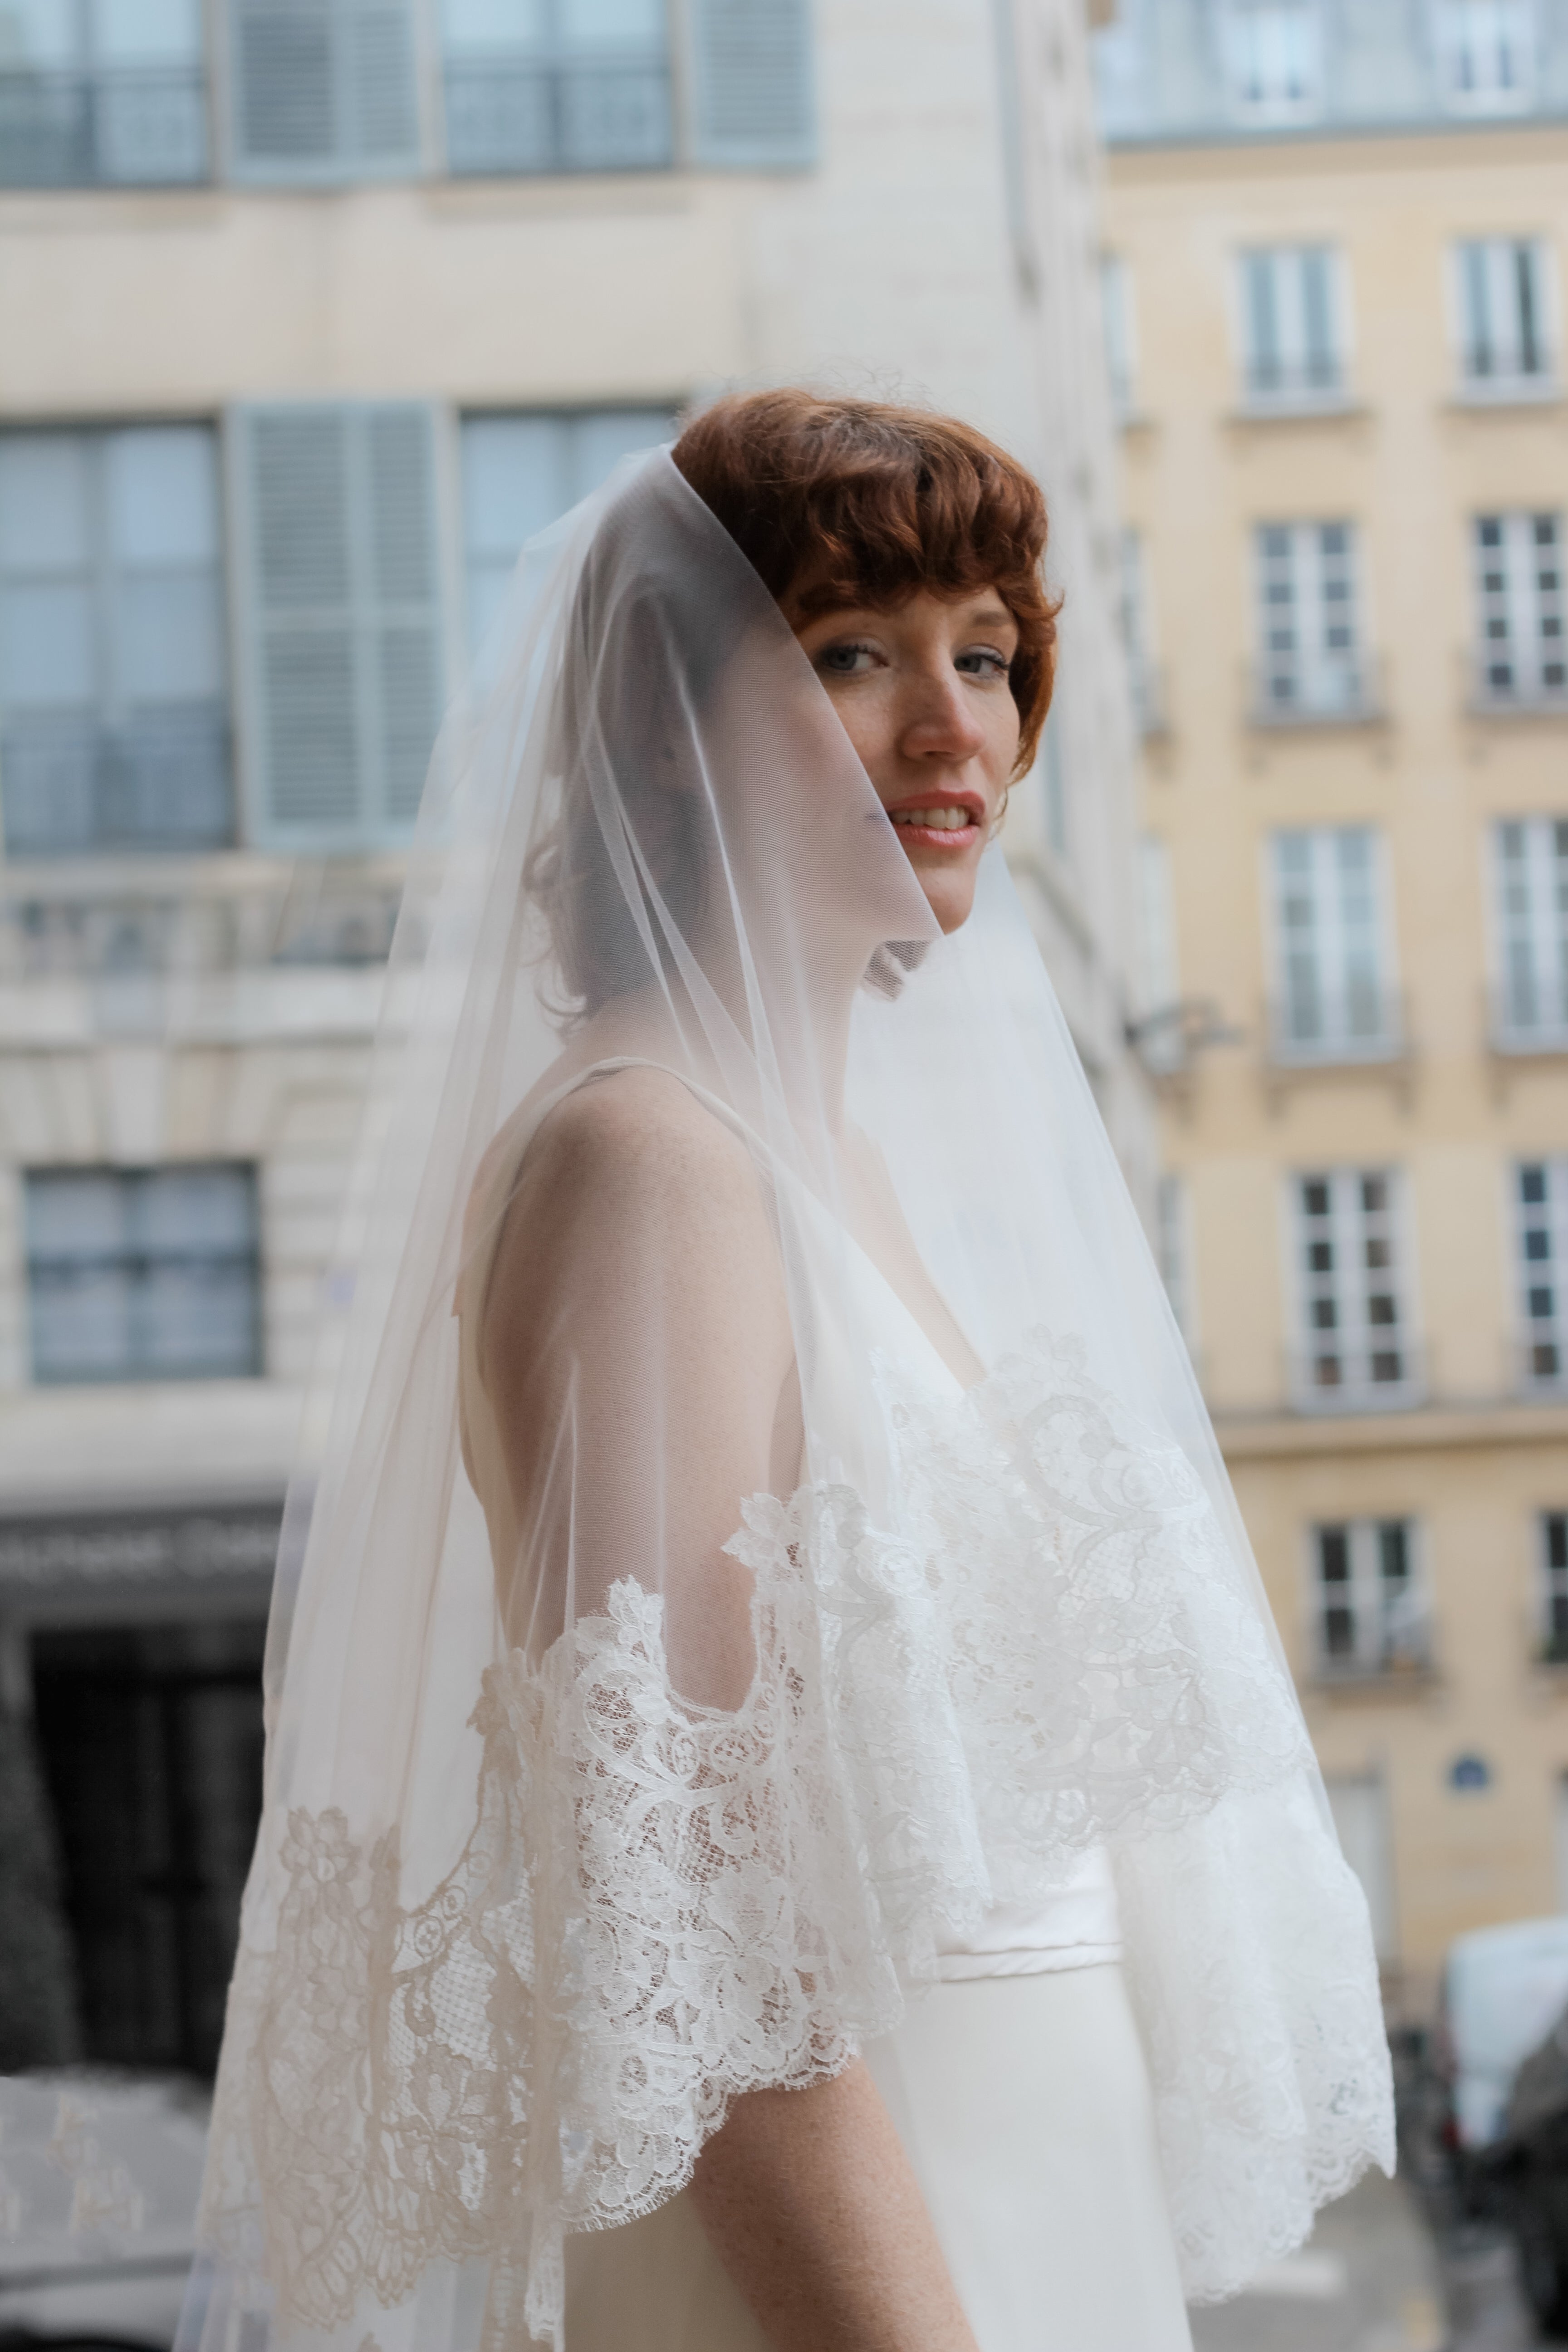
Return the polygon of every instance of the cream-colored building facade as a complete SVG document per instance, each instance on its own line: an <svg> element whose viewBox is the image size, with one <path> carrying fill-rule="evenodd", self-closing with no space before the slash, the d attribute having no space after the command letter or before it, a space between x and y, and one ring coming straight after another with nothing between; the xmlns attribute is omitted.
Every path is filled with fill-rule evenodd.
<svg viewBox="0 0 1568 2352"><path fill-rule="evenodd" d="M1568 672L1564 668L1568 447L1563 312L1568 257L1568 53L1531 7L1165 6L1130 0L1100 62L1109 161L1107 316L1121 400L1130 631L1142 678L1152 1004L1179 1010L1145 1028L1164 1065L1163 1230L1169 1274L1300 1687L1347 1848L1367 1881L1393 2000L1421 2013L1450 1937L1478 1926L1568 1907Z"/></svg>
<svg viewBox="0 0 1568 2352"><path fill-rule="evenodd" d="M1098 331L1097 163L1083 0L0 0L0 1650L13 1720L31 1712L58 1823L89 2053L202 2065L211 2055L258 1759L253 1685L271 1553L360 1107L408 828L437 717L522 540L717 388L794 379L928 400L973 420L1039 468L1053 494L1056 567L1071 590L1070 678L1038 772L1014 793L1009 846L1075 1034L1135 1183L1153 1196L1154 1098L1125 1030L1135 912L1134 735L1118 638L1113 437ZM174 1760L156 1794L148 1748Z"/></svg>

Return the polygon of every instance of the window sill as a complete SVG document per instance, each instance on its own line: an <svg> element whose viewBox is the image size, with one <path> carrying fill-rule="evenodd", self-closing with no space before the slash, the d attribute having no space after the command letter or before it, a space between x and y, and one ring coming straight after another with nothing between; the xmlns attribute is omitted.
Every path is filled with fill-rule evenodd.
<svg viewBox="0 0 1568 2352"><path fill-rule="evenodd" d="M1341 1041L1316 1048L1277 1042L1270 1045L1268 1059L1271 1071L1284 1076L1363 1069L1384 1070L1407 1064L1414 1058L1410 1045L1402 1036L1394 1035L1357 1044Z"/></svg>
<svg viewBox="0 0 1568 2352"><path fill-rule="evenodd" d="M1418 1699L1431 1695L1442 1680L1435 1664L1429 1662L1377 1667L1339 1666L1320 1662L1314 1666L1308 1679L1308 1686L1315 1696L1338 1698L1363 1698L1374 1701Z"/></svg>
<svg viewBox="0 0 1568 2352"><path fill-rule="evenodd" d="M1321 395L1295 394L1268 398L1247 399L1228 414L1226 421L1232 427L1343 422L1364 418L1372 414L1369 403L1350 394Z"/></svg>
<svg viewBox="0 0 1568 2352"><path fill-rule="evenodd" d="M1521 408L1541 409L1561 405L1564 395L1563 384L1554 377L1542 380L1524 379L1489 385L1465 385L1457 389L1447 404L1452 410L1468 415Z"/></svg>
<svg viewBox="0 0 1568 2352"><path fill-rule="evenodd" d="M1538 694L1511 696L1472 694L1467 705L1467 716L1475 720L1497 720L1510 723L1530 720L1559 720L1568 717L1568 690L1553 690Z"/></svg>
<svg viewBox="0 0 1568 2352"><path fill-rule="evenodd" d="M1568 1030L1543 1030L1533 1032L1511 1031L1495 1031L1488 1037L1488 1052L1511 1063L1532 1059L1554 1059L1568 1054Z"/></svg>

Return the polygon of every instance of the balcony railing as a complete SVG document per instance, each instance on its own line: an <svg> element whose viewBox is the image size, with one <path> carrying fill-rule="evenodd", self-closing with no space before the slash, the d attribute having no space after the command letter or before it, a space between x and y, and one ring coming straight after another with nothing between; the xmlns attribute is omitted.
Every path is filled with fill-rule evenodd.
<svg viewBox="0 0 1568 2352"><path fill-rule="evenodd" d="M1561 646L1527 662L1506 650L1484 651L1474 656L1471 667L1470 708L1477 713L1488 716L1568 715L1568 647Z"/></svg>
<svg viewBox="0 0 1568 2352"><path fill-rule="evenodd" d="M1364 989L1326 990L1268 1002L1268 1031L1270 1061L1279 1067L1313 1067L1394 1062L1404 1059L1410 1051L1402 992L1370 986Z"/></svg>
<svg viewBox="0 0 1568 2352"><path fill-rule="evenodd" d="M1489 999L1488 1030L1489 1045L1494 1053L1512 1056L1568 1053L1568 979L1552 986L1547 977L1531 973L1527 979L1515 980L1493 990Z"/></svg>
<svg viewBox="0 0 1568 2352"><path fill-rule="evenodd" d="M91 712L13 716L0 731L0 782L5 849L14 857L79 855L95 851L195 851L225 845L233 839L234 817L229 720L221 704L198 704L142 714L120 725L104 725Z"/></svg>
<svg viewBox="0 0 1568 2352"><path fill-rule="evenodd" d="M1355 1414L1409 1410L1423 1402L1427 1389L1423 1348L1396 1325L1354 1339L1330 1331L1316 1334L1289 1359L1288 1382L1293 1410L1313 1415Z"/></svg>
<svg viewBox="0 0 1568 2352"><path fill-rule="evenodd" d="M1380 664L1375 657L1357 654L1340 661L1313 663L1289 656L1261 660L1254 666L1249 681L1249 718L1254 727L1274 729L1363 724L1382 718L1385 707Z"/></svg>
<svg viewBox="0 0 1568 2352"><path fill-rule="evenodd" d="M395 877L372 870L280 865L255 874L248 860L237 887L233 866L225 865L202 886L172 891L166 872L146 893L132 895L122 887L37 894L14 884L0 902L0 987L25 988L65 982L118 984L128 981L207 980L269 971L354 970L385 962L401 896Z"/></svg>
<svg viewBox="0 0 1568 2352"><path fill-rule="evenodd" d="M208 147L205 76L198 68L160 68L84 73L0 70L0 186L34 187L189 184L208 176Z"/></svg>
<svg viewBox="0 0 1568 2352"><path fill-rule="evenodd" d="M668 65L661 56L624 55L564 62L519 61L515 57L448 62L446 72L447 149L449 170L459 175L629 171L668 168L674 152Z"/></svg>
<svg viewBox="0 0 1568 2352"><path fill-rule="evenodd" d="M1327 356L1297 365L1254 363L1247 369L1243 386L1243 415L1249 416L1283 416L1334 413L1352 405L1338 358Z"/></svg>

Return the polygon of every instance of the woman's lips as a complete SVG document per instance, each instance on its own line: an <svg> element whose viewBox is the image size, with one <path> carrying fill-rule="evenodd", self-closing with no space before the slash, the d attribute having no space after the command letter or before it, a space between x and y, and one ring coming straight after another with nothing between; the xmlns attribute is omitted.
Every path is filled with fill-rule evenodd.
<svg viewBox="0 0 1568 2352"><path fill-rule="evenodd" d="M955 854L973 846L980 832L983 812L966 796L961 801L939 801L904 805L888 812L896 830L909 846L919 845Z"/></svg>

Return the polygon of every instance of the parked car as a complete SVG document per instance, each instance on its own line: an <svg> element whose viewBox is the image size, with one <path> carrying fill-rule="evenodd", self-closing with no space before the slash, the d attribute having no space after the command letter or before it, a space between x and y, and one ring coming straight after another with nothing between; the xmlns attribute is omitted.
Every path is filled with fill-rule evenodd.
<svg viewBox="0 0 1568 2352"><path fill-rule="evenodd" d="M1447 2137L1462 2208L1498 2220L1513 2236L1519 2252L1521 2284L1541 2329L1549 2340L1568 2341L1568 1917L1552 1917L1480 1931L1456 1940L1445 1962L1439 2040L1444 2051L1448 2088Z"/></svg>
<svg viewBox="0 0 1568 2352"><path fill-rule="evenodd" d="M0 2352L171 2352L194 2249L194 2224L205 2139L206 2105L204 2094L184 2080L74 2069L0 2079Z"/></svg>

